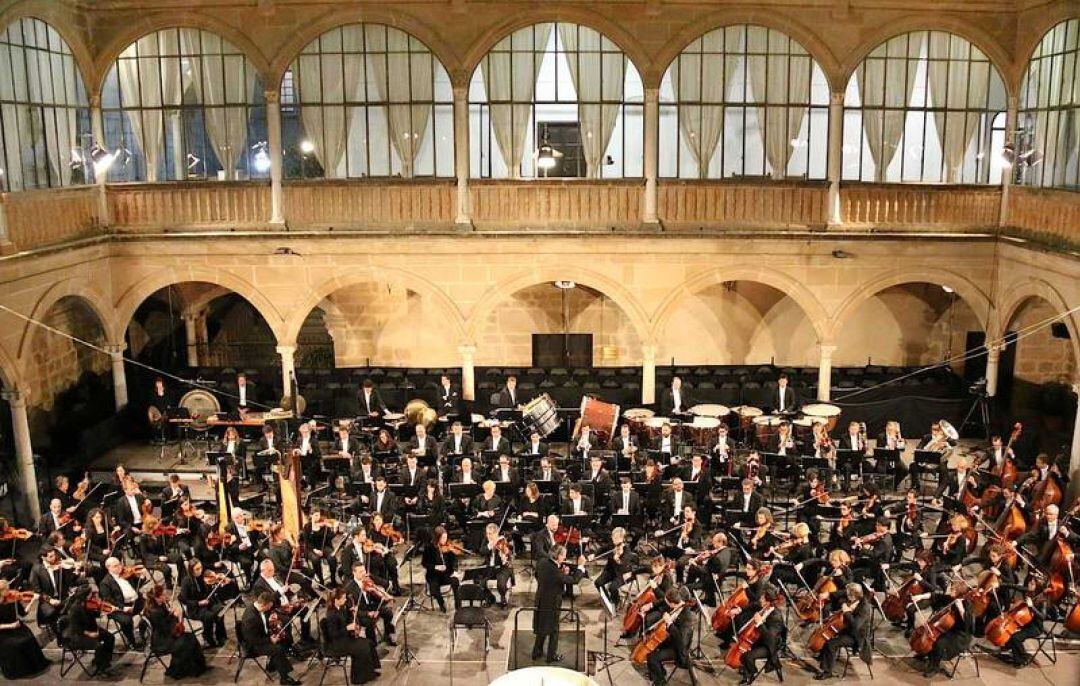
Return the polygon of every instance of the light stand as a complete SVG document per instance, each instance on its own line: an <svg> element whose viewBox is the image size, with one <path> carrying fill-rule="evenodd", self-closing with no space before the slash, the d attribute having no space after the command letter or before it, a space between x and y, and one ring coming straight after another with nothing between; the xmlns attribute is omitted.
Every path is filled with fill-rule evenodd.
<svg viewBox="0 0 1080 686"><path fill-rule="evenodd" d="M603 650L592 654L596 665L594 673L598 674L602 669L606 671L610 686L615 686L611 671L612 666L626 660L625 657L608 652L609 640L609 622L617 614L614 604L602 587L598 587L598 592L603 609Z"/></svg>
<svg viewBox="0 0 1080 686"><path fill-rule="evenodd" d="M985 380L981 380L972 386L971 391L976 397L959 427L959 431L962 432L965 426L973 422L973 416L977 410L986 440L990 441L990 424L991 414L989 401L989 397L985 389Z"/></svg>

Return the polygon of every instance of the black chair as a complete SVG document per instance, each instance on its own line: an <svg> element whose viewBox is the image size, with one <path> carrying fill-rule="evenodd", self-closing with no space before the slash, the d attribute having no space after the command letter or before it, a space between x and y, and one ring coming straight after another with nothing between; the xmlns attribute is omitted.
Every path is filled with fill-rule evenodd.
<svg viewBox="0 0 1080 686"><path fill-rule="evenodd" d="M77 664L88 678L92 676L84 660L88 651L69 647L66 643L64 632L66 628L66 617L61 617L56 624L54 632L58 646L61 648L61 661L60 678L65 677ZM67 659L70 655L71 661L69 665Z"/></svg>
<svg viewBox="0 0 1080 686"><path fill-rule="evenodd" d="M148 624L145 640L144 655L144 659L139 680L141 684L144 681L145 675L151 663L156 661L163 669L167 670L168 666L162 658L170 653L166 652L159 652L153 649L153 634L152 627Z"/></svg>
<svg viewBox="0 0 1080 686"><path fill-rule="evenodd" d="M845 655L843 671L839 678L845 679L852 661L853 652L852 647L844 646L840 648L840 653ZM875 626L872 620L868 624L863 639L871 650L875 643ZM872 667L872 660L864 660L869 672L870 680L874 678Z"/></svg>
<svg viewBox="0 0 1080 686"><path fill-rule="evenodd" d="M777 644L778 668L776 671L777 678L780 683L784 682L782 657L789 653L788 644L788 633L786 624L779 635ZM755 663L755 671L749 682L752 684L764 673L767 667L767 661L763 660L760 666Z"/></svg>
<svg viewBox="0 0 1080 686"><path fill-rule="evenodd" d="M455 610L450 627L451 651L451 660L453 660L456 643L456 634L458 629L471 630L483 629L484 635L484 660L490 650L490 641L491 625L483 606L488 594L486 587L475 583L468 583L459 585L459 597L461 605Z"/></svg>
<svg viewBox="0 0 1080 686"><path fill-rule="evenodd" d="M236 672L234 676L234 683L237 683L240 675L245 663L250 660L256 664L268 680L273 678L267 668L270 660L264 656L255 655L250 649L245 640L241 623L235 624L236 644L236 650L230 658L230 662L233 658L238 658L238 664ZM259 657L264 658L260 661Z"/></svg>
<svg viewBox="0 0 1080 686"><path fill-rule="evenodd" d="M327 633L325 617L319 621L319 639L318 648L309 661L318 661L322 667L322 673L319 682L319 686L323 686L328 669L332 667L340 667L343 672L346 685L350 685L350 678L348 666L350 656L346 654L339 654L330 649L325 638Z"/></svg>
<svg viewBox="0 0 1080 686"><path fill-rule="evenodd" d="M974 664L976 678L980 678L981 674L977 651L970 649L964 651L957 655L946 670L946 674L951 680L955 677L960 661L966 657L971 659Z"/></svg>

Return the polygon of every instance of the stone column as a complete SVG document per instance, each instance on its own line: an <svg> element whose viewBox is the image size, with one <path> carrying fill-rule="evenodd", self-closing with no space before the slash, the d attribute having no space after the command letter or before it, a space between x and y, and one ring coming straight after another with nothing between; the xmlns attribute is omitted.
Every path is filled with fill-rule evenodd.
<svg viewBox="0 0 1080 686"><path fill-rule="evenodd" d="M91 123L91 132L92 142L105 150L106 144L100 95L90 95L89 100ZM98 190L98 221L103 226L110 225L110 220L106 190L107 172L100 174L94 173L94 180ZM93 163L89 156L89 150L83 150L85 157L84 162L86 173L93 169Z"/></svg>
<svg viewBox="0 0 1080 686"><path fill-rule="evenodd" d="M270 224L284 225L282 175L283 177L283 150L281 132L280 99L279 89L265 89L265 95L267 106L268 146L267 151L270 158L271 200L271 211Z"/></svg>
<svg viewBox="0 0 1080 686"><path fill-rule="evenodd" d="M1015 134L1018 123L1018 96L1012 95L1007 98L1007 104L1005 128L1005 141L1006 145L1012 144L1016 153L1015 143L1016 139ZM1001 182L1002 186L999 214L999 225L1005 226L1007 219L1009 192L1012 182L1014 167L1017 161L1014 156L1013 163L1003 169Z"/></svg>
<svg viewBox="0 0 1080 686"><path fill-rule="evenodd" d="M119 412L128 402L128 394L124 356L123 354L127 347L126 343L117 343L115 344L107 344L103 346L110 356L112 364L112 373L114 388L115 409Z"/></svg>
<svg viewBox="0 0 1080 686"><path fill-rule="evenodd" d="M818 390L817 399L821 402L829 402L831 398L831 384L832 356L836 349L836 345L826 344L819 344L820 354L818 376Z"/></svg>
<svg viewBox="0 0 1080 686"><path fill-rule="evenodd" d="M278 345L275 351L281 356L283 387L282 397L291 396L292 390L292 380L295 374L295 358L296 346L284 346Z"/></svg>
<svg viewBox="0 0 1080 686"><path fill-rule="evenodd" d="M644 94L644 174L645 182L643 204L643 223L659 228L657 188L658 166L659 103L659 88L646 88Z"/></svg>
<svg viewBox="0 0 1080 686"><path fill-rule="evenodd" d="M205 359L209 360L209 344L208 321L208 310L204 309L196 315L196 329L195 334L196 346L198 351L199 359Z"/></svg>
<svg viewBox="0 0 1080 686"><path fill-rule="evenodd" d="M3 202L0 202L0 256L12 254L18 249L10 239L8 232L6 216L6 207Z"/></svg>
<svg viewBox="0 0 1080 686"><path fill-rule="evenodd" d="M1070 497L1075 497L1080 490L1080 455L1080 405L1077 409L1071 446L1069 466L1070 484ZM1080 402L1080 379L1072 385L1072 389ZM1066 503L1071 502L1071 499L1066 499Z"/></svg>
<svg viewBox="0 0 1080 686"><path fill-rule="evenodd" d="M475 401L475 379L474 358L477 347L471 343L457 347L461 356L462 366L462 396L464 400Z"/></svg>
<svg viewBox="0 0 1080 686"><path fill-rule="evenodd" d="M843 117L844 91L830 93L827 167L828 189L828 225L837 226L843 223L840 208L840 182L842 170Z"/></svg>
<svg viewBox="0 0 1080 686"><path fill-rule="evenodd" d="M654 404L655 400L656 374L656 346L650 345L646 345L642 347L642 401L644 405Z"/></svg>
<svg viewBox="0 0 1080 686"><path fill-rule="evenodd" d="M198 313L185 313L182 315L185 327L185 336L187 355L187 365L196 369L199 365L198 343L197 336L197 325Z"/></svg>
<svg viewBox="0 0 1080 686"><path fill-rule="evenodd" d="M12 427L17 466L24 503L29 513L29 522L37 521L41 515L41 511L36 472L27 414L26 400L27 392L12 389L3 391L3 397L8 403L11 411Z"/></svg>
<svg viewBox="0 0 1080 686"><path fill-rule="evenodd" d="M467 86L457 86L453 88L454 104L454 150L456 185L456 212L455 223L459 229L469 230L473 227L470 213L469 184L470 171L469 152L469 121L468 90Z"/></svg>
<svg viewBox="0 0 1080 686"><path fill-rule="evenodd" d="M176 180L185 180L187 177L187 163L185 150L184 146L179 143L184 140L182 121L182 111L178 109L168 113L173 143L172 153L174 170Z"/></svg>
<svg viewBox="0 0 1080 686"><path fill-rule="evenodd" d="M985 373L986 383L986 392L989 397L994 397L997 391L999 370L1000 355L1005 346L992 345L988 347L986 369Z"/></svg>

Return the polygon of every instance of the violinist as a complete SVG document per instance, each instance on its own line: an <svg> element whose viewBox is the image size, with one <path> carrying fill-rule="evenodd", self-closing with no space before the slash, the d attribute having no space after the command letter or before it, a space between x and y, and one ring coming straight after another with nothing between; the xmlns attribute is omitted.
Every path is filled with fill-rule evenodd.
<svg viewBox="0 0 1080 686"><path fill-rule="evenodd" d="M852 565L853 574L858 573L859 578L871 578L875 589L885 589L885 572L893 558L893 541L892 536L889 532L890 525L889 520L882 514L874 520L874 532L857 538L853 542L853 550L856 558Z"/></svg>
<svg viewBox="0 0 1080 686"><path fill-rule="evenodd" d="M282 523L274 523L270 530L269 537L269 549L267 555L267 559L272 562L276 574L282 577L287 584L293 580L285 579L285 575L290 573L294 566L293 558L294 554L294 548Z"/></svg>
<svg viewBox="0 0 1080 686"><path fill-rule="evenodd" d="M76 509L81 499L76 499L70 488L70 481L68 476L60 475L55 478L51 498L59 500L64 511L71 513ZM89 481L85 479L80 485L81 490L85 491L86 485Z"/></svg>
<svg viewBox="0 0 1080 686"><path fill-rule="evenodd" d="M171 519L176 528L176 534L167 537L168 547L175 550L183 561L187 561L193 557L196 549L201 543L204 537L204 525L205 513L195 507L191 501L190 495L182 495L174 515Z"/></svg>
<svg viewBox="0 0 1080 686"><path fill-rule="evenodd" d="M765 506L756 511L754 528L749 532L744 531L744 537L746 541L746 547L750 554L756 557L762 557L764 553L775 546L780 541L774 530L775 521L771 511Z"/></svg>
<svg viewBox="0 0 1080 686"><path fill-rule="evenodd" d="M629 547L626 542L626 530L621 527L616 527L611 531L612 547L607 553L604 568L594 581L596 588L603 591L609 600L617 607L620 603L620 590L632 577L637 565L637 556Z"/></svg>
<svg viewBox="0 0 1080 686"><path fill-rule="evenodd" d="M907 549L913 549L917 552L922 549L922 535L924 531L920 505L918 501L918 492L914 489L909 489L905 494L905 500L901 505L903 509L903 514L894 514L896 522L893 538L895 557L899 558Z"/></svg>
<svg viewBox="0 0 1080 686"><path fill-rule="evenodd" d="M147 570L160 573L167 587L172 589L173 579L173 574L170 563L180 566L184 564L183 558L178 552L169 550L166 546L164 535L156 535L152 533L159 528L160 521L153 515L147 515L143 521L144 533L138 539L138 546L141 562Z"/></svg>
<svg viewBox="0 0 1080 686"><path fill-rule="evenodd" d="M300 686L301 682L291 675L292 667L286 651L291 644L291 637L287 631L279 633L273 622L272 615L276 595L270 591L263 591L257 595L254 601L245 609L240 625L244 642L253 655L267 657L269 670L277 673L281 686Z"/></svg>
<svg viewBox="0 0 1080 686"><path fill-rule="evenodd" d="M367 530L362 527L357 527L352 533L352 540L343 547L340 567L343 577L347 570L351 570L358 562L374 574L380 575L385 574L385 566L382 558L387 551L384 547L377 544L369 539Z"/></svg>
<svg viewBox="0 0 1080 686"><path fill-rule="evenodd" d="M263 559L259 566L259 576L251 586L250 592L260 594L266 592L272 593L274 598L273 602L275 610L282 615L289 615L289 620L294 615L303 613L304 607L302 600L298 598L296 585L291 587L276 576L274 563L268 559ZM302 618L299 623L301 630L301 639L306 642L311 642L310 623Z"/></svg>
<svg viewBox="0 0 1080 686"><path fill-rule="evenodd" d="M696 518L696 513L691 505L685 505L682 517L682 522L677 530L664 536L672 542L661 549L665 558L676 561L676 581L682 583L686 564L689 560L689 556L695 555L701 546L701 527Z"/></svg>
<svg viewBox="0 0 1080 686"><path fill-rule="evenodd" d="M7 579L0 579L0 673L8 680L22 679L38 675L48 669L51 663L46 659L33 633L22 621L22 617L27 611L23 603L16 599L4 599L10 589Z"/></svg>
<svg viewBox="0 0 1080 686"><path fill-rule="evenodd" d="M829 535L828 544L830 548L846 550L850 548L851 540L856 534L855 520L850 501L841 501L839 505L839 511L840 515L839 519L835 521Z"/></svg>
<svg viewBox="0 0 1080 686"><path fill-rule="evenodd" d="M381 619L383 626L383 638L385 643L392 647L397 645L394 639L395 630L393 622L393 613L390 606L394 599L385 590L385 582L369 575L364 565L356 561L351 568L351 580L342 588L349 597L359 625L365 629L369 636L375 637L375 620Z"/></svg>
<svg viewBox="0 0 1080 686"><path fill-rule="evenodd" d="M961 565L970 553L968 535L969 520L963 514L956 514L949 518L949 532L936 540L933 548L939 559L942 566L951 567Z"/></svg>
<svg viewBox="0 0 1080 686"><path fill-rule="evenodd" d="M498 525L490 522L485 528L485 538L477 551L485 562L479 575L484 581L492 580L496 581L499 598L499 606L504 609L508 606L507 599L510 587L513 583L512 557L507 539L500 535ZM494 601L494 596L489 593L490 600Z"/></svg>
<svg viewBox="0 0 1080 686"><path fill-rule="evenodd" d="M37 531L40 536L47 536L56 531L79 531L81 528L71 514L64 511L60 498L53 498L49 504L49 511L43 515L39 521Z"/></svg>
<svg viewBox="0 0 1080 686"><path fill-rule="evenodd" d="M224 646L227 639L225 620L221 613L226 601L238 593L235 582L225 575L205 574L202 562L196 558L188 562L187 573L181 583L179 597L187 616L200 622L203 628L203 638L208 648Z"/></svg>
<svg viewBox="0 0 1080 686"><path fill-rule="evenodd" d="M381 666L373 638L361 624L347 606L350 598L342 589L329 591L327 599L327 612L322 625L323 629L322 639L326 646L326 657L348 657L350 661L349 684L363 684L374 680L381 676L379 670Z"/></svg>
<svg viewBox="0 0 1080 686"><path fill-rule="evenodd" d="M712 535L709 545L709 549L690 559L685 568L685 577L688 588L702 590L704 598L703 603L712 607L716 606L720 583L733 564L737 562L736 550L728 545L728 539L726 533L718 532Z"/></svg>
<svg viewBox="0 0 1080 686"><path fill-rule="evenodd" d="M863 484L860 488L860 494L861 504L858 512L860 519L870 525L867 530L872 527L872 523L875 519L884 515L884 509L881 503L881 495L879 489L874 484Z"/></svg>
<svg viewBox="0 0 1080 686"><path fill-rule="evenodd" d="M82 580L67 606L66 617L67 621L64 631L63 644L70 649L94 652L92 676L112 676L111 665L115 639L111 633L100 628L97 621L98 611L89 609L87 601L91 599L91 589L87 580Z"/></svg>
<svg viewBox="0 0 1080 686"><path fill-rule="evenodd" d="M102 600L116 608L109 616L117 625L129 646L136 650L140 650L145 641L145 627L140 616L145 605L136 585L123 576L123 564L115 557L109 557L105 562L106 574L99 585L99 594ZM136 642L134 630L137 616L140 618L139 625L140 640Z"/></svg>
<svg viewBox="0 0 1080 686"><path fill-rule="evenodd" d="M821 506L829 503L829 497L824 484L821 480L816 469L808 469L805 474L806 480L798 489L795 497L791 499L792 506L797 508L796 513L796 521L807 525L810 535L815 542L819 539L821 524Z"/></svg>
<svg viewBox="0 0 1080 686"><path fill-rule="evenodd" d="M31 590L39 595L36 618L39 625L46 626L53 626L57 620L62 605L75 588L76 576L72 569L62 567L60 552L48 545L42 549L41 558L31 569L29 581Z"/></svg>
<svg viewBox="0 0 1080 686"><path fill-rule="evenodd" d="M403 535L396 531L390 523L384 523L383 516L375 512L370 521L369 538L383 551L382 556L383 567L382 572L383 579L388 580L391 593L396 596L402 595L399 577L399 563L393 550L393 546L403 541Z"/></svg>
<svg viewBox="0 0 1080 686"><path fill-rule="evenodd" d="M683 480L676 476L671 482L672 490L665 495L661 508L662 524L665 528L680 523L686 507L693 504L692 495L686 492Z"/></svg>
<svg viewBox="0 0 1080 686"><path fill-rule="evenodd" d="M843 629L835 636L827 641L818 656L820 670L815 676L816 681L832 678L837 656L841 648L848 648L860 655L866 663L871 661L869 634L871 628L873 607L869 599L865 596L862 586L856 583L847 583L842 590L844 601L838 609L843 615Z"/></svg>
<svg viewBox="0 0 1080 686"><path fill-rule="evenodd" d="M692 682L696 682L693 673L693 664L690 658L690 650L694 624L694 615L686 608L690 593L684 589L670 589L663 598L667 609L657 620L665 622L668 626L668 638L647 656L648 673L652 686L660 686L667 683L665 670L663 664L666 660L673 660L677 667L688 669ZM653 626L655 621L648 625Z"/></svg>
<svg viewBox="0 0 1080 686"><path fill-rule="evenodd" d="M255 555L256 551L261 548L261 544L265 535L261 532L250 529L246 512L237 508L232 511L232 520L228 527L226 532L230 539L224 556L247 573L253 572Z"/></svg>
<svg viewBox="0 0 1080 686"><path fill-rule="evenodd" d="M532 630L535 636L531 657L534 662L539 660L545 652L544 648L546 642L546 659L548 663L561 662L562 656L557 653L560 621L559 617L564 589L577 583L585 574L583 557L578 558L576 567L572 568L564 564L567 556L567 550L562 544L556 544L550 549L549 554L537 557L535 577L537 584Z"/></svg>
<svg viewBox="0 0 1080 686"><path fill-rule="evenodd" d="M433 521L442 521L446 514L446 505L443 497L439 489L438 482L434 478L430 478L425 481L423 492L419 496L417 504L417 514L430 516Z"/></svg>
<svg viewBox="0 0 1080 686"><path fill-rule="evenodd" d="M436 601L441 611L445 614L447 610L442 590L442 586L450 586L454 595L455 607L460 607L460 602L458 598L459 580L454 574L457 568L457 562L460 545L456 548L450 544L448 534L444 526L440 525L433 529L431 541L424 548L422 555L422 565L425 570L425 577L429 593Z"/></svg>
<svg viewBox="0 0 1080 686"><path fill-rule="evenodd" d="M777 582L784 584L800 584L796 566L801 572L802 566L813 557L813 551L810 540L810 529L807 523L799 522L792 528L792 536L787 540L774 545L767 551L766 556L775 556L778 560L773 572L773 576Z"/></svg>
<svg viewBox="0 0 1080 686"><path fill-rule="evenodd" d="M155 654L161 655L167 653L171 656L165 672L166 676L173 679L201 676L208 669L202 648L194 634L185 631L181 607L171 608L165 587L154 585L145 596L146 606L145 616L151 627L151 648Z"/></svg>
<svg viewBox="0 0 1080 686"><path fill-rule="evenodd" d="M336 523L328 523L321 510L313 509L300 534L300 540L304 548L305 557L315 576L321 579L324 585L331 585L336 578L337 566L337 559L333 555L336 530ZM322 561L327 562L328 574L324 573Z"/></svg>
<svg viewBox="0 0 1080 686"><path fill-rule="evenodd" d="M769 585L763 593L760 605L750 608L754 613L751 620L757 624L760 635L748 652L744 653L741 659L739 686L747 686L751 684L756 674L756 661L766 659L766 671L778 671L781 667L779 650L787 631L781 612L774 610L783 603L783 597L776 587Z"/></svg>
<svg viewBox="0 0 1080 686"><path fill-rule="evenodd" d="M913 596L912 601L930 600L932 608L937 611L947 608L956 615L956 620L952 627L943 633L936 639L930 652L926 657L927 662L923 676L928 679L941 671L941 664L954 658L970 648L974 632L974 617L970 602L964 598L965 583L958 579L951 584L947 593L930 593Z"/></svg>

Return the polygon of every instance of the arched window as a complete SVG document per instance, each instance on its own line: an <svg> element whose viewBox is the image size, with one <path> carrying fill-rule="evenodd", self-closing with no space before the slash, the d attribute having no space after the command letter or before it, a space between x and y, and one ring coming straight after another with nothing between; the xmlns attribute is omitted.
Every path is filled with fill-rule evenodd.
<svg viewBox="0 0 1080 686"><path fill-rule="evenodd" d="M592 28L568 23L541 23L520 29L502 39L486 54L473 74L469 92L471 176L486 178L575 177L603 178L640 177L643 164L643 86L639 72L615 43Z"/></svg>
<svg viewBox="0 0 1080 686"><path fill-rule="evenodd" d="M69 47L57 31L45 22L32 18L23 18L8 25L0 34L0 192L30 188L57 187L91 182L93 177L83 162L88 153L90 123L84 85Z"/></svg>
<svg viewBox="0 0 1080 686"><path fill-rule="evenodd" d="M829 89L824 72L803 46L780 31L752 25L734 25L711 31L689 44L665 71L660 90L659 174L664 177L705 178L768 176L774 179L793 177L822 179L826 177Z"/></svg>
<svg viewBox="0 0 1080 686"><path fill-rule="evenodd" d="M985 53L960 36L938 31L916 31L891 38L878 46L858 65L848 84L845 96L843 152L843 179L884 182L998 183L1001 177L1006 95L1003 79Z"/></svg>
<svg viewBox="0 0 1080 686"><path fill-rule="evenodd" d="M308 44L286 72L281 89L282 121L286 176L297 178L454 176L453 91L446 69L425 45L416 38L396 28L378 24L353 24L332 29Z"/></svg>
<svg viewBox="0 0 1080 686"><path fill-rule="evenodd" d="M110 181L157 181L195 179L219 179L228 180L267 176L270 164L267 148L265 97L262 81L252 64L240 50L216 34L193 28L167 28L142 37L123 51L106 76L102 97L105 138L118 156L108 171Z"/></svg>
<svg viewBox="0 0 1080 686"><path fill-rule="evenodd" d="M1033 53L1021 89L1019 120L1020 135L1017 141L1016 158L1018 179L1023 183L1035 186L1074 188L1080 187L1080 64L1080 19L1071 19L1058 24L1047 32Z"/></svg>

